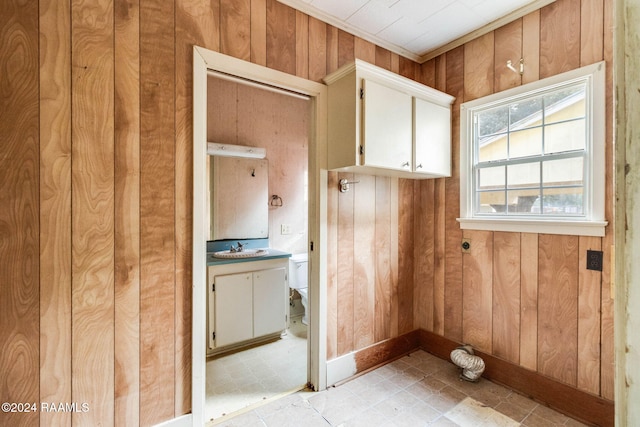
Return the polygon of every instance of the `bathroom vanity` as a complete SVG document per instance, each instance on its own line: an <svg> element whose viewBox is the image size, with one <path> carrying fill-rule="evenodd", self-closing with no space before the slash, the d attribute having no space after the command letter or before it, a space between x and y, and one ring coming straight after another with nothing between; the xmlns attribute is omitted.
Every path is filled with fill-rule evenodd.
<svg viewBox="0 0 640 427"><path fill-rule="evenodd" d="M273 249L266 249L266 253L260 252L261 256L241 258L216 258L213 250L207 254L208 285L207 336L207 355L210 356L279 337L286 329L288 318L288 267L291 254Z"/></svg>

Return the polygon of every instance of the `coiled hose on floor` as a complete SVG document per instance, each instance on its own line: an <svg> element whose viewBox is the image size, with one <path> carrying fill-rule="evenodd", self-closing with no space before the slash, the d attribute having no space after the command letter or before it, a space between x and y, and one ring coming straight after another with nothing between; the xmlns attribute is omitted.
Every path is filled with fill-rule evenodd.
<svg viewBox="0 0 640 427"><path fill-rule="evenodd" d="M451 359L453 363L463 369L459 377L467 381L477 382L484 371L485 367L484 361L479 356L475 356L472 347L469 345L464 345L457 348L451 352Z"/></svg>

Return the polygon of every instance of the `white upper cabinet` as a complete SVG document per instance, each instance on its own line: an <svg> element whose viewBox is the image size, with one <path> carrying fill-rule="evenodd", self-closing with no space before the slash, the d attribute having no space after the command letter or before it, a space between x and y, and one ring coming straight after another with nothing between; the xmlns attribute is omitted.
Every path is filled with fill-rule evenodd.
<svg viewBox="0 0 640 427"><path fill-rule="evenodd" d="M451 105L454 98L444 93L360 60L356 60L324 78L328 86L328 137L328 168L363 173L419 179L450 176L451 162Z"/></svg>
<svg viewBox="0 0 640 427"><path fill-rule="evenodd" d="M412 96L371 80L363 79L362 83L364 91L362 102L363 117L362 121L363 135L362 134L364 165L392 169L399 169L410 171L412 166Z"/></svg>

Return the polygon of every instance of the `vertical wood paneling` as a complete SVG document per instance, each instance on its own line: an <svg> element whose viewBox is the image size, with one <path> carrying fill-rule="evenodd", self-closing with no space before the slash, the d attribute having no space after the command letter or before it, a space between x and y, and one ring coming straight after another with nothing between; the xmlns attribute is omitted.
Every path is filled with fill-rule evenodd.
<svg viewBox="0 0 640 427"><path fill-rule="evenodd" d="M492 295L493 273L492 267L493 263L493 232L465 230L464 237L470 239L471 243L470 252L463 255L463 292L464 296L462 304L463 316L463 342L470 344L484 352L492 353Z"/></svg>
<svg viewBox="0 0 640 427"><path fill-rule="evenodd" d="M495 92L497 92L521 85L522 78L520 74L511 70L506 66L509 60L517 70L518 69L520 59L523 58L523 20L519 19L495 30L495 55L494 86Z"/></svg>
<svg viewBox="0 0 640 427"><path fill-rule="evenodd" d="M327 360L331 360L338 356L338 257L337 250L328 250L327 255ZM338 181L339 183L338 173L330 171L328 174L327 205L327 248L338 248L338 208L339 198Z"/></svg>
<svg viewBox="0 0 640 427"><path fill-rule="evenodd" d="M39 100L38 49L38 1L11 1L3 3L0 13L0 63L3 67L0 82L0 132L2 143L2 155L0 159L0 251L3 265L0 269L0 281L2 292L0 303L0 341L3 347L0 353L0 388L3 394L3 402L39 402L39 396L39 251L39 129L38 104ZM0 415L0 424L22 426L38 425L39 413L8 413L3 411ZM52 327L48 326L44 330L50 335ZM51 391L51 384L47 384L47 391Z"/></svg>
<svg viewBox="0 0 640 427"><path fill-rule="evenodd" d="M71 84L70 5L58 2L41 0L39 8L40 16L40 220L40 283L46 285L40 287L40 402L71 402L71 276L71 102L70 98ZM40 412L40 425L71 425L71 413ZM5 423L0 416L0 425Z"/></svg>
<svg viewBox="0 0 640 427"><path fill-rule="evenodd" d="M494 33L490 32L464 45L464 101L466 102L493 93L494 73Z"/></svg>
<svg viewBox="0 0 640 427"><path fill-rule="evenodd" d="M276 0L267 0L267 67L291 74L295 76L296 70L296 11L290 7L281 3Z"/></svg>
<svg viewBox="0 0 640 427"><path fill-rule="evenodd" d="M459 109L460 105L464 100L464 46L461 46L446 53L446 93L456 97L453 105L452 124L452 144L451 148L452 166L451 178L445 180L445 269L445 307L444 317L445 321L444 328L445 337L457 341L461 341L463 336L462 325L462 255L460 249L462 233L456 220L459 214L459 193L460 189L459 176L459 128L460 124Z"/></svg>
<svg viewBox="0 0 640 427"><path fill-rule="evenodd" d="M522 53L524 60L524 71L522 77L523 84L538 80L540 77L540 11L536 11L527 15L522 18L523 27L522 42Z"/></svg>
<svg viewBox="0 0 640 427"><path fill-rule="evenodd" d="M266 60L267 45L266 41L267 23L266 0L251 0L250 11L250 54L251 62L261 65L266 66L267 58ZM301 41L296 43L302 43L305 39L301 37ZM297 36L295 40L299 40Z"/></svg>
<svg viewBox="0 0 640 427"><path fill-rule="evenodd" d="M520 281L521 263L521 233L494 232L493 261L493 320L492 324L493 330L493 354L515 364L519 364L520 340L520 327L521 291Z"/></svg>
<svg viewBox="0 0 640 427"><path fill-rule="evenodd" d="M354 348L359 349L374 343L375 290L375 227L376 221L375 214L376 198L375 200L376 177L368 175L356 175L355 180L360 182L353 187L354 197L354 223L354 263L353 267L354 281Z"/></svg>
<svg viewBox="0 0 640 427"><path fill-rule="evenodd" d="M313 17L309 17L309 48L310 52L313 52L313 55L309 55L309 79L313 81L321 81L323 77L327 74L327 24Z"/></svg>
<svg viewBox="0 0 640 427"><path fill-rule="evenodd" d="M372 64L375 64L375 55L376 47L374 44L359 37L355 37L354 48L354 54L355 58L363 60Z"/></svg>
<svg viewBox="0 0 640 427"><path fill-rule="evenodd" d="M355 36L352 35L342 30L338 29L338 68L354 60L355 58Z"/></svg>
<svg viewBox="0 0 640 427"><path fill-rule="evenodd" d="M72 399L90 404L91 411L72 414L73 423L87 425L114 424L114 217L114 53L113 49L114 37L113 4L106 0L83 2L73 0L72 5L72 137L72 381Z"/></svg>
<svg viewBox="0 0 640 427"><path fill-rule="evenodd" d="M413 279L414 293L413 298L414 328L421 328L433 332L434 316L434 241L433 236L435 231L434 224L434 180L422 180L414 183L414 191L415 235L413 248L414 268L414 275Z"/></svg>
<svg viewBox="0 0 640 427"><path fill-rule="evenodd" d="M391 272L391 192L390 179L383 177L376 177L376 204L375 243L376 247L375 256L375 293L376 305L374 335L376 341L381 341L391 336L391 330L390 326L391 318L392 281Z"/></svg>
<svg viewBox="0 0 640 427"><path fill-rule="evenodd" d="M390 191L389 195L390 205L390 233L389 246L390 250L389 267L389 273L390 279L388 284L390 291L390 297L389 302L390 308L389 329L389 338L395 337L399 335L399 327L400 329L399 316L400 302L398 301L400 272L399 253L400 234L399 217L400 201L399 197L400 191L399 179L395 178L389 178L389 185Z"/></svg>
<svg viewBox="0 0 640 427"><path fill-rule="evenodd" d="M375 61L375 65L376 65L387 70L391 70L391 52L386 49L382 48L383 47L376 46Z"/></svg>
<svg viewBox="0 0 640 427"><path fill-rule="evenodd" d="M538 252L538 234L528 233L522 233L520 255L521 259L520 280L521 287L520 328L520 364L524 367L534 371L537 370L538 338L538 263L539 259Z"/></svg>
<svg viewBox="0 0 640 427"><path fill-rule="evenodd" d="M140 149L139 131L140 127L139 68L139 5L138 1L120 0L115 3L114 25L116 29L114 51L115 58L114 115L115 136L114 145L115 166L114 179L115 196L114 217L115 239L114 267L115 273L114 289L115 345L115 425L139 424L140 354L140 334L138 321L140 314Z"/></svg>
<svg viewBox="0 0 640 427"><path fill-rule="evenodd" d="M441 335L445 335L445 261L446 253L445 249L446 239L446 185L447 179L436 179L434 185L434 276L434 323L433 332ZM442 91L446 91L446 55L439 55L435 60L434 70L435 72L435 88Z"/></svg>
<svg viewBox="0 0 640 427"><path fill-rule="evenodd" d="M414 184L418 181L406 179L400 179L398 182L398 242L397 246L398 250L398 331L400 335L410 332L413 328L413 282L414 258L413 253L415 232L414 231Z"/></svg>
<svg viewBox="0 0 640 427"><path fill-rule="evenodd" d="M603 59L604 25L604 0L581 0L581 10L580 23L581 27L580 36L580 66L592 64Z"/></svg>
<svg viewBox="0 0 640 427"><path fill-rule="evenodd" d="M577 385L578 301L578 238L573 236L539 235L539 276L538 299L538 370L543 374L573 386Z"/></svg>
<svg viewBox="0 0 640 427"><path fill-rule="evenodd" d="M338 238L337 253L338 257L337 274L337 310L338 330L337 355L339 356L354 350L354 251L355 247L354 236L354 191L339 193L338 204ZM355 181L352 173L340 173L337 180L346 179L350 181Z"/></svg>
<svg viewBox="0 0 640 427"><path fill-rule="evenodd" d="M247 61L251 61L251 0L220 0L221 7L220 20L220 45L221 53L240 59Z"/></svg>
<svg viewBox="0 0 640 427"><path fill-rule="evenodd" d="M600 394L600 322L602 272L587 269L587 250L601 251L601 238L595 237L579 237L579 284L578 293L579 297L578 306L578 358L577 381L578 388L597 395Z"/></svg>
<svg viewBox="0 0 640 427"><path fill-rule="evenodd" d="M175 404L175 320L169 323L165 319L175 319L175 177L175 60L174 15L173 4L160 0L140 0L140 15L145 18L140 25L140 78L141 82L140 103L141 107L140 144L140 248L141 267L140 274L140 421L142 425L151 425L173 417Z"/></svg>
<svg viewBox="0 0 640 427"><path fill-rule="evenodd" d="M326 70L327 74L328 74L338 69L339 65L339 30L335 27L327 24L326 29L326 50L327 54L326 59Z"/></svg>
<svg viewBox="0 0 640 427"><path fill-rule="evenodd" d="M307 78L309 77L309 16L300 12L296 11L296 74L298 77Z"/></svg>
<svg viewBox="0 0 640 427"><path fill-rule="evenodd" d="M540 79L578 68L580 64L580 0L558 0L540 10Z"/></svg>
<svg viewBox="0 0 640 427"><path fill-rule="evenodd" d="M220 40L219 22L220 4L217 0L204 5L198 0L177 0L176 5L176 128L175 173L176 197L175 216L176 260L176 282L175 329L176 343L175 372L175 416L187 413L191 410L192 338L192 271L193 175L192 171L193 159L193 141L192 120L193 114L192 81L193 45L205 46L214 50L219 50Z"/></svg>

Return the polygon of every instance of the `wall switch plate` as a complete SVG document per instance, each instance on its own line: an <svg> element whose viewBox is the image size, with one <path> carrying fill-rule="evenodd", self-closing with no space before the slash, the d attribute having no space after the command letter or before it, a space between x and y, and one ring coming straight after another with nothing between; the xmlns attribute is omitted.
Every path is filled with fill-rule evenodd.
<svg viewBox="0 0 640 427"><path fill-rule="evenodd" d="M291 225L289 224L281 224L281 233L282 235L286 235L291 234Z"/></svg>
<svg viewBox="0 0 640 427"><path fill-rule="evenodd" d="M586 268L590 270L602 271L603 267L603 252L601 251L587 250L587 255Z"/></svg>

